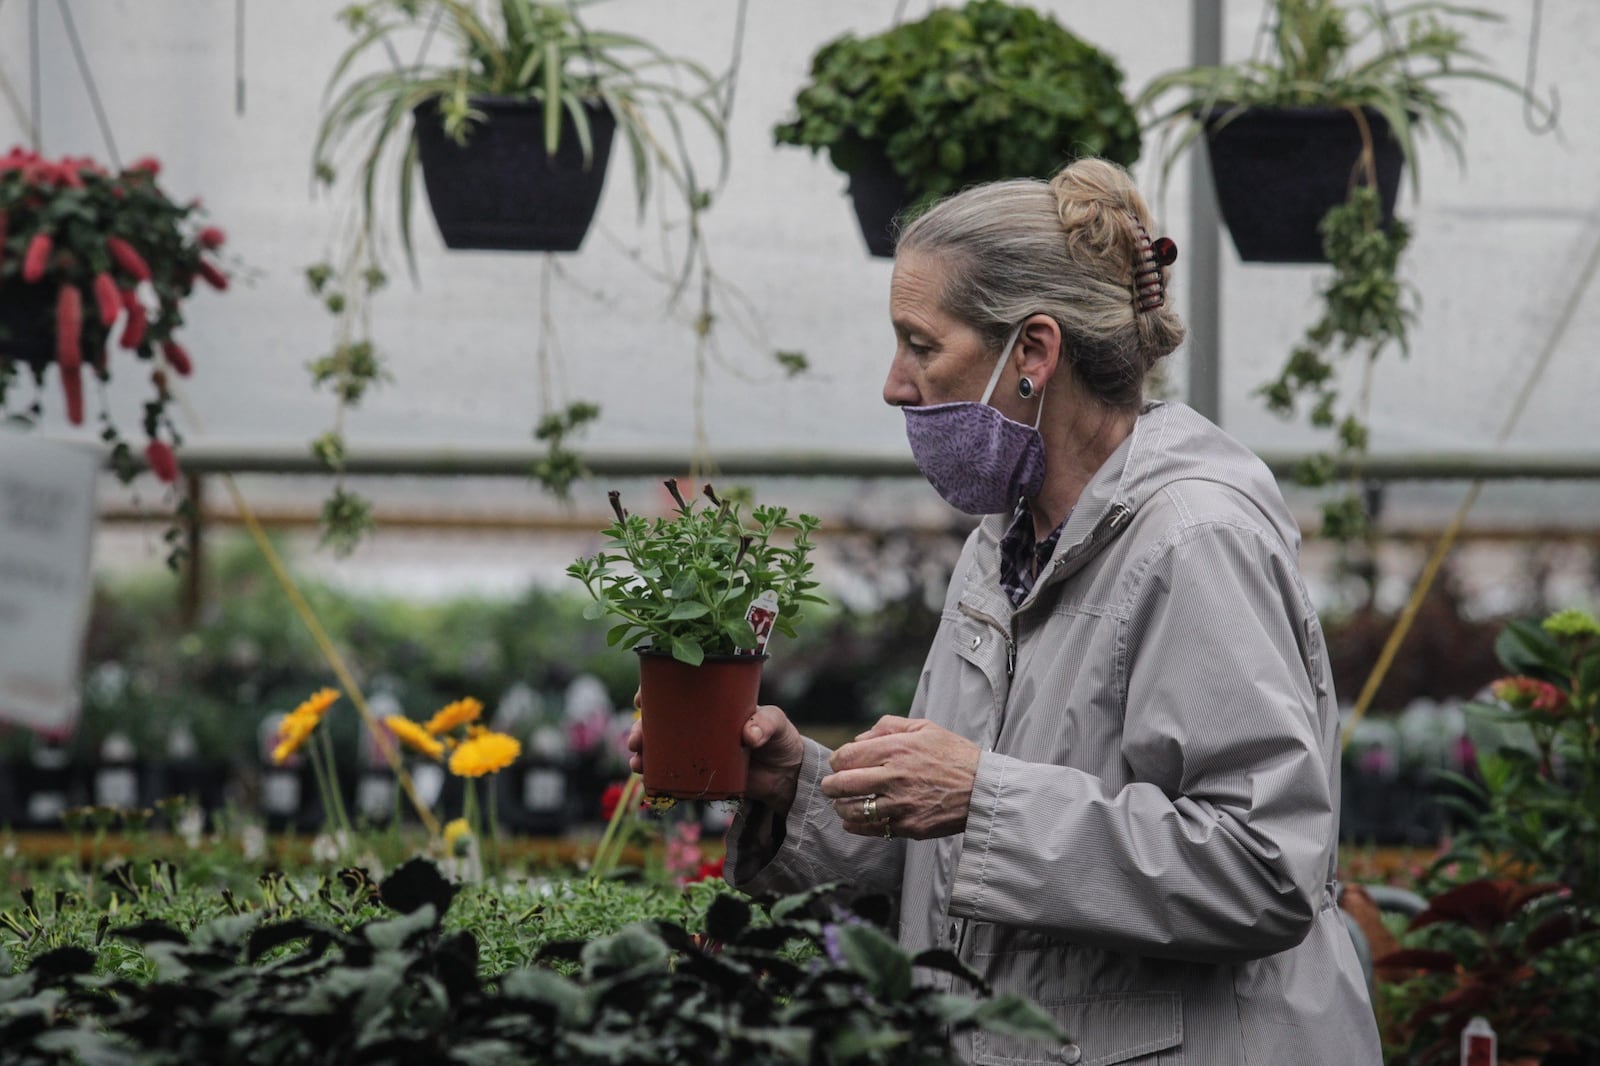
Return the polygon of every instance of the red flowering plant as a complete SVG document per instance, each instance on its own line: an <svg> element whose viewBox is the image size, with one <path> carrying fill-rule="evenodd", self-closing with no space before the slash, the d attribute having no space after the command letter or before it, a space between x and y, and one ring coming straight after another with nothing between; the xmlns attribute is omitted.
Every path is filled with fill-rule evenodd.
<svg viewBox="0 0 1600 1066"><path fill-rule="evenodd" d="M211 256L225 240L221 229L200 225L198 201L178 205L157 184L160 167L155 159L142 159L114 175L90 158L70 157L52 160L18 146L0 158L0 413L29 424L41 414L46 380L54 366L65 415L74 426L84 423L84 374L109 382L122 351L151 365L152 397L142 407L146 465L164 482L178 479L175 447L181 440L168 415L168 370L185 377L193 371L190 355L175 336L183 323L181 307L199 279L222 291L229 280ZM112 465L121 479L129 482L140 469L101 399L102 439L112 447ZM25 411L11 412L7 397L23 369L30 371L39 392Z"/></svg>
<svg viewBox="0 0 1600 1066"><path fill-rule="evenodd" d="M1464 824L1423 880L1424 891L1434 893L1401 951L1376 960L1378 972L1392 980L1379 994L1393 1061L1455 1063L1460 1030L1475 1013L1487 1016L1500 1034L1501 1055L1600 1054L1600 1034L1593 1029L1595 1003L1600 1003L1600 621L1586 611L1568 609L1536 622L1514 621L1498 636L1495 653L1509 675L1489 686L1487 701L1467 706L1478 726L1477 779L1453 776L1465 797L1445 800L1461 809Z"/></svg>

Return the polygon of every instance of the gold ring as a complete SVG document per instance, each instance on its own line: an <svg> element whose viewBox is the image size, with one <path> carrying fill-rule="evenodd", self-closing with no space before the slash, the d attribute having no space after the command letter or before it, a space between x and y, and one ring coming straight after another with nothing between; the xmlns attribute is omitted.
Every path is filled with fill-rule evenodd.
<svg viewBox="0 0 1600 1066"><path fill-rule="evenodd" d="M876 796L870 795L862 799L862 806L861 810L863 819L869 823L875 821L877 817L877 811Z"/></svg>

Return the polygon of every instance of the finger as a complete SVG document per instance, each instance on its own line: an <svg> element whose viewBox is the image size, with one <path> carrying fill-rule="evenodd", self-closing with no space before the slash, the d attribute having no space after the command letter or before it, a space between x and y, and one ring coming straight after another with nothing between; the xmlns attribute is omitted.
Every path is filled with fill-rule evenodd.
<svg viewBox="0 0 1600 1066"><path fill-rule="evenodd" d="M642 689L636 689L633 699L633 706L636 712L642 713Z"/></svg>
<svg viewBox="0 0 1600 1066"><path fill-rule="evenodd" d="M841 771L824 777L818 786L825 796L834 799L872 795L882 795L889 782L889 774L879 766L867 769Z"/></svg>
<svg viewBox="0 0 1600 1066"><path fill-rule="evenodd" d="M766 745L789 725L787 717L778 707L770 705L760 705L747 721L744 729L743 742L747 747L758 749Z"/></svg>
<svg viewBox="0 0 1600 1066"><path fill-rule="evenodd" d="M901 751L903 746L898 740L896 735L890 734L849 742L835 751L830 758L830 767L836 772L845 770L884 765L892 755Z"/></svg>
<svg viewBox="0 0 1600 1066"><path fill-rule="evenodd" d="M631 752L642 753L644 744L642 723L636 720L632 725L626 741L626 748Z"/></svg>
<svg viewBox="0 0 1600 1066"><path fill-rule="evenodd" d="M877 722L869 729L857 735L856 740L860 740L895 733L904 732L913 727L916 720L900 716L885 715L879 718Z"/></svg>

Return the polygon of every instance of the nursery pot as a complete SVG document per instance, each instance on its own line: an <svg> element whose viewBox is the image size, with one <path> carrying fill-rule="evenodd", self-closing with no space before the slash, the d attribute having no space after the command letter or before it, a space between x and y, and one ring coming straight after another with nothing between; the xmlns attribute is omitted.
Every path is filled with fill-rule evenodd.
<svg viewBox="0 0 1600 1066"><path fill-rule="evenodd" d="M871 256L891 259L894 255L897 235L896 220L909 202L904 181L894 170L880 149L866 149L862 165L849 173L849 191L861 231Z"/></svg>
<svg viewBox="0 0 1600 1066"><path fill-rule="evenodd" d="M1364 144L1358 124L1349 111L1340 108L1310 107L1279 109L1250 109L1219 126L1227 108L1212 109L1206 121L1207 146L1219 208L1242 260L1257 262L1325 263L1319 223L1330 208L1346 201L1351 185L1367 180L1359 161ZM1361 109L1371 134L1383 226L1392 224L1404 154L1386 119L1372 108Z"/></svg>
<svg viewBox="0 0 1600 1066"><path fill-rule="evenodd" d="M763 664L768 656L707 656L700 666L691 666L673 658L669 653L639 648L642 719L645 752L644 783L647 794L706 800L734 798L744 794L749 755L741 740L744 726L756 708Z"/></svg>
<svg viewBox="0 0 1600 1066"><path fill-rule="evenodd" d="M541 102L497 97L472 97L471 106L488 117L472 127L465 145L459 145L444 132L436 98L418 105L414 111L414 129L428 200L446 246L453 249L542 251L575 251L581 245L596 209L604 181L615 124L613 114L601 104L584 104L592 136L592 156L587 167L571 116L564 112L558 150L553 156L545 151L543 106Z"/></svg>

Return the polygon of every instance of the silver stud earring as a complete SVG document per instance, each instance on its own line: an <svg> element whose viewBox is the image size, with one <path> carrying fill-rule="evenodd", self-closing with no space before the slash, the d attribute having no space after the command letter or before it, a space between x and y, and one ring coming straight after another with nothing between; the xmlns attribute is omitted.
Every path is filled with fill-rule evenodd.
<svg viewBox="0 0 1600 1066"><path fill-rule="evenodd" d="M1018 391L1020 396L1024 399L1030 398L1034 392L1034 386L1030 378L1024 376L1020 378L1018 385Z"/></svg>

